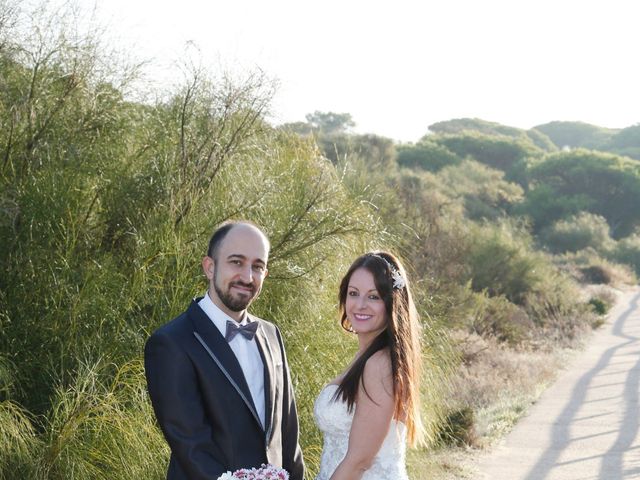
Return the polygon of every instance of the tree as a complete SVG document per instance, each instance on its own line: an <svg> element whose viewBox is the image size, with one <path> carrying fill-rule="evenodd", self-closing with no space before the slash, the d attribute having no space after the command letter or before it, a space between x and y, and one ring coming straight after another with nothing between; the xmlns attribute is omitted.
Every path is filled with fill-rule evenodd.
<svg viewBox="0 0 640 480"><path fill-rule="evenodd" d="M410 144L402 145L398 148L398 165L409 168L416 168L428 171L436 172L447 166L459 164L462 159L449 150L446 146L442 145L430 140L427 137L422 139L414 145Z"/></svg>
<svg viewBox="0 0 640 480"><path fill-rule="evenodd" d="M473 132L464 132L456 135L443 135L435 137L432 140L462 158L469 156L479 162L503 171L509 176L510 170L520 162L531 156L540 156L543 152L528 139L514 139L506 136L486 135Z"/></svg>
<svg viewBox="0 0 640 480"><path fill-rule="evenodd" d="M615 135L617 131L613 129L609 129L581 122L555 121L539 125L534 128L548 136L558 148L568 147L577 148L581 147L586 148L599 149Z"/></svg>
<svg viewBox="0 0 640 480"><path fill-rule="evenodd" d="M607 150L621 155L625 155L635 159L640 160L640 124L621 129L616 135L612 137L610 141L606 146Z"/></svg>
<svg viewBox="0 0 640 480"><path fill-rule="evenodd" d="M315 111L314 113L308 114L305 117L307 121L311 126L313 130L326 135L341 134L347 133L350 129L354 127L355 123L349 113L339 113Z"/></svg>
<svg viewBox="0 0 640 480"><path fill-rule="evenodd" d="M577 150L549 155L529 170L530 189L521 210L532 217L537 230L553 223L557 220L584 210L605 217L611 229L612 235L616 239L628 235L640 222L640 163L620 156L588 150Z"/></svg>

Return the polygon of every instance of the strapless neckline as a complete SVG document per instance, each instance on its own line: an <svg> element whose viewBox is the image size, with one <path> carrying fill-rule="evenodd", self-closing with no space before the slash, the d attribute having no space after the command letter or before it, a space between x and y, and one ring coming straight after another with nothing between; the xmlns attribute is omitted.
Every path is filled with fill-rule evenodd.
<svg viewBox="0 0 640 480"><path fill-rule="evenodd" d="M345 401L333 398L339 385L330 382L322 388L314 405L314 417L319 428L322 432L324 441L320 465L320 471L316 480L328 480L344 457L348 448L350 430L354 412L349 412ZM406 438L406 427L404 423L396 420L392 420L389 430L371 466L362 476L362 480L387 480L392 478L396 480L408 480L405 466Z"/></svg>

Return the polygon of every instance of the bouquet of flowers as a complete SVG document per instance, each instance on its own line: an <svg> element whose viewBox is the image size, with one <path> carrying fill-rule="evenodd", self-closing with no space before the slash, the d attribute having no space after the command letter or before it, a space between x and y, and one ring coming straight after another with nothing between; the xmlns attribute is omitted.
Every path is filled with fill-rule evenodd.
<svg viewBox="0 0 640 480"><path fill-rule="evenodd" d="M217 480L289 480L289 475L287 471L283 469L269 465L262 464L261 468L241 469L237 470L233 473L229 471L220 476Z"/></svg>

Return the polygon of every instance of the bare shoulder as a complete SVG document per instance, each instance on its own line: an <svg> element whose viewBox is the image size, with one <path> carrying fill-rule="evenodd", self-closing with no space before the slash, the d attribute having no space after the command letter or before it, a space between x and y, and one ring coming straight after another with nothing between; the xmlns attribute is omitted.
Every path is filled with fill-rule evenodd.
<svg viewBox="0 0 640 480"><path fill-rule="evenodd" d="M365 373L368 369L370 374L372 374L376 372L384 374L391 374L391 362L390 353L388 348L384 348L380 350L371 355L371 356L367 361L365 367Z"/></svg>
<svg viewBox="0 0 640 480"><path fill-rule="evenodd" d="M371 387L375 390L381 389L388 393L393 391L393 381L391 360L389 350L387 347L374 353L366 362L363 374L363 379L367 388Z"/></svg>

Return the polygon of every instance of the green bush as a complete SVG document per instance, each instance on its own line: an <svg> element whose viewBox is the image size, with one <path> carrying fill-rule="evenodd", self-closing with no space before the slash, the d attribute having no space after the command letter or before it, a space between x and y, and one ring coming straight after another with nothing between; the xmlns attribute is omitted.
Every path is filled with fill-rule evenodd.
<svg viewBox="0 0 640 480"><path fill-rule="evenodd" d="M598 298L593 297L589 300L588 304L592 306L593 310L593 311L599 315L605 315L607 312L609 307L606 305L604 301Z"/></svg>
<svg viewBox="0 0 640 480"><path fill-rule="evenodd" d="M609 256L614 261L628 265L635 270L636 275L640 275L640 233L621 239L616 243Z"/></svg>
<svg viewBox="0 0 640 480"><path fill-rule="evenodd" d="M461 158L469 156L479 162L508 173L519 162L531 156L540 156L542 152L527 136L516 139L504 136L485 135L472 132L464 132L456 135L442 135L434 137L433 141L443 146Z"/></svg>
<svg viewBox="0 0 640 480"><path fill-rule="evenodd" d="M532 249L532 237L521 227L504 221L496 225L490 224L474 227L470 233L472 239L468 261L469 275L472 289L477 292L485 291L491 296L498 296L503 295L511 302L522 305L528 292L535 290L536 286L543 281L545 271L550 266L541 254L535 253Z"/></svg>
<svg viewBox="0 0 640 480"><path fill-rule="evenodd" d="M475 294L472 298L472 304L469 315L469 323L466 327L468 330L485 338L494 338L499 342L508 344L512 346L518 346L524 344L527 339L531 338L534 326L524 309L512 303L503 296L489 297L485 294Z"/></svg>
<svg viewBox="0 0 640 480"><path fill-rule="evenodd" d="M610 249L614 242L609 235L609 225L604 217L586 212L583 212L563 220L559 220L551 226L541 231L539 237L542 243L555 253L575 252L590 247L598 252L603 253Z"/></svg>
<svg viewBox="0 0 640 480"><path fill-rule="evenodd" d="M611 271L607 267L605 264L601 264L597 265L591 265L586 267L580 268L586 282L594 284L604 284L608 285L612 283L614 278Z"/></svg>
<svg viewBox="0 0 640 480"><path fill-rule="evenodd" d="M399 166L410 168L416 168L428 171L435 172L447 166L456 165L461 162L461 158L454 154L444 146L424 139L414 145L402 145L398 147L397 161Z"/></svg>
<svg viewBox="0 0 640 480"><path fill-rule="evenodd" d="M474 410L470 407L464 407L457 410L452 411L446 415L445 421L438 433L438 443L442 445L462 447L467 446L477 446L478 439L475 427L475 417Z"/></svg>

